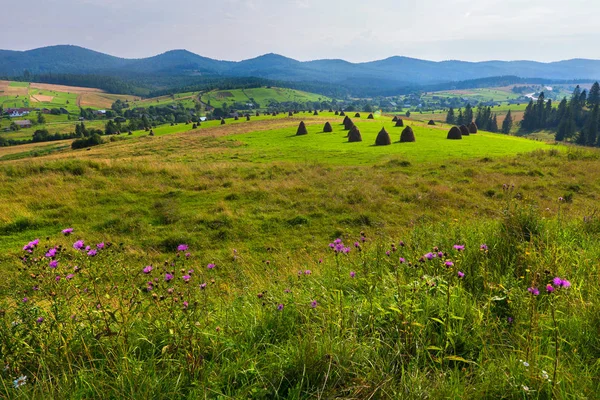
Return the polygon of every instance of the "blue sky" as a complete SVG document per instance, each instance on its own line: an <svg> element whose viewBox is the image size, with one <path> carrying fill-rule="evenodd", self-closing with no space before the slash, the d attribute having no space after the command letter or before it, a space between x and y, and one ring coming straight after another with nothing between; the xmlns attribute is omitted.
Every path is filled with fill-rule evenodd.
<svg viewBox="0 0 600 400"><path fill-rule="evenodd" d="M600 15L600 0L423 0L413 1L375 0L371 1L339 0L225 0L217 1L195 0L29 0L6 2L1 9L0 44L1 49L22 50L57 44L74 44L122 57L134 58L151 56L172 49L185 49L207 57L229 60L241 60L272 52L304 61L323 58L340 58L354 62L368 61L398 55L434 60L460 59L469 61L530 59L540 61L551 61L575 58L600 58L593 50L600 41L600 31L593 17Z"/></svg>

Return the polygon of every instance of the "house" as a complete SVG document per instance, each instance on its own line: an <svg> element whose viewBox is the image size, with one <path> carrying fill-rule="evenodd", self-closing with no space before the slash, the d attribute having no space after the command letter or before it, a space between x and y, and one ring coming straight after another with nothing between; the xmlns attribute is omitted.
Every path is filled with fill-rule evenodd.
<svg viewBox="0 0 600 400"><path fill-rule="evenodd" d="M10 118L18 117L21 117L29 114L30 112L28 109L24 108L10 108L6 110L6 112Z"/></svg>
<svg viewBox="0 0 600 400"><path fill-rule="evenodd" d="M13 122L21 129L25 128L29 128L33 125L32 124L30 120L18 120L16 121Z"/></svg>
<svg viewBox="0 0 600 400"><path fill-rule="evenodd" d="M94 112L96 113L94 114L99 115L106 115L106 110L98 110Z"/></svg>

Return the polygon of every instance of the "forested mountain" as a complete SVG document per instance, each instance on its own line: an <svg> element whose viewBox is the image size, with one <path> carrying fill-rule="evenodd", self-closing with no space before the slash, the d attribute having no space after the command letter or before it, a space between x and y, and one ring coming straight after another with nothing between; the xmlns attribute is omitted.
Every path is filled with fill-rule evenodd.
<svg viewBox="0 0 600 400"><path fill-rule="evenodd" d="M342 83L348 85L355 81L360 85L370 81L376 81L378 85L423 85L509 75L525 78L538 78L558 80L587 79L600 79L600 61L579 59L548 63L528 61L496 61L478 62L448 61L436 62L404 57L391 57L383 60L361 63L352 63L341 60L322 60L302 62L274 54L270 54L238 62L215 60L197 55L185 50L174 50L152 57L140 59L123 59L75 46L54 46L26 51L0 51L0 76L21 76L25 74L92 74L125 77L144 75L165 76L261 77L266 79L305 82Z"/></svg>

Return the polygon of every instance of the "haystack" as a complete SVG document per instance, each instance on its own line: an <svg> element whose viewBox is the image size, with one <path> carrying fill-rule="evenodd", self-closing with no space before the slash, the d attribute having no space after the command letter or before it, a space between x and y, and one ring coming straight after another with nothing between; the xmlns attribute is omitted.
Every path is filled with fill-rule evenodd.
<svg viewBox="0 0 600 400"><path fill-rule="evenodd" d="M296 136L297 135L307 135L308 133L307 129L304 122L302 121L301 121L297 130Z"/></svg>
<svg viewBox="0 0 600 400"><path fill-rule="evenodd" d="M326 122L324 126L323 131L324 132L328 133L333 132L332 125L328 122Z"/></svg>
<svg viewBox="0 0 600 400"><path fill-rule="evenodd" d="M319 113L316 109L313 114L314 116L318 116L319 114Z"/></svg>
<svg viewBox="0 0 600 400"><path fill-rule="evenodd" d="M362 141L362 137L360 132L356 126L353 126L350 131L348 137L348 142L360 142Z"/></svg>
<svg viewBox="0 0 600 400"><path fill-rule="evenodd" d="M347 115L343 112L345 111L341 111L339 115L340 116L345 116Z"/></svg>
<svg viewBox="0 0 600 400"><path fill-rule="evenodd" d="M433 120L429 120L428 125L436 125L434 121Z"/></svg>
<svg viewBox="0 0 600 400"><path fill-rule="evenodd" d="M250 119L250 115L247 115L246 118L247 121L250 121L251 117Z"/></svg>
<svg viewBox="0 0 600 400"><path fill-rule="evenodd" d="M149 131L149 136L154 136L154 133L152 129Z"/></svg>
<svg viewBox="0 0 600 400"><path fill-rule="evenodd" d="M475 122L473 121L469 124L468 129L469 127L469 133L472 134L476 134L478 132L478 128Z"/></svg>
<svg viewBox="0 0 600 400"><path fill-rule="evenodd" d="M395 127L402 127L404 126L403 121L401 118L398 118L396 122Z"/></svg>
<svg viewBox="0 0 600 400"><path fill-rule="evenodd" d="M392 122L396 122L398 119L397 115L396 117L395 115L392 120Z"/></svg>
<svg viewBox="0 0 600 400"><path fill-rule="evenodd" d="M328 112L330 112L330 113L334 111L331 109L329 109Z"/></svg>
<svg viewBox="0 0 600 400"><path fill-rule="evenodd" d="M462 138L461 130L458 127L454 126L449 130L447 137L447 139L457 140Z"/></svg>
<svg viewBox="0 0 600 400"><path fill-rule="evenodd" d="M354 117L356 118L360 118L361 117L360 113L357 112Z"/></svg>
<svg viewBox="0 0 600 400"><path fill-rule="evenodd" d="M367 118L368 119L374 119L374 117L372 113L371 112Z"/></svg>
<svg viewBox="0 0 600 400"><path fill-rule="evenodd" d="M221 118L221 120L220 124L223 125L226 123L225 120L226 119Z"/></svg>
<svg viewBox="0 0 600 400"><path fill-rule="evenodd" d="M391 139L388 133L385 129L386 128L382 128L377 137L375 143L376 146L390 145L391 143Z"/></svg>
<svg viewBox="0 0 600 400"><path fill-rule="evenodd" d="M339 111L336 110L334 114L334 115L338 116L336 115L339 115Z"/></svg>
<svg viewBox="0 0 600 400"><path fill-rule="evenodd" d="M355 126L353 122L350 118L348 118L344 120L344 128L345 130L349 130L353 127Z"/></svg>
<svg viewBox="0 0 600 400"><path fill-rule="evenodd" d="M293 116L293 112L291 111L289 111L288 114L289 117L292 117Z"/></svg>
<svg viewBox="0 0 600 400"><path fill-rule="evenodd" d="M404 130L402 132L400 137L400 141L401 143L408 142L416 142L415 138L414 133L411 127L410 126L406 126Z"/></svg>
<svg viewBox="0 0 600 400"><path fill-rule="evenodd" d="M196 129L197 127L198 126L194 123L192 126L192 129Z"/></svg>
<svg viewBox="0 0 600 400"><path fill-rule="evenodd" d="M468 127L464 125L461 125L459 128L462 136L469 136L470 134Z"/></svg>
<svg viewBox="0 0 600 400"><path fill-rule="evenodd" d="M240 119L239 118L237 115L234 117L234 121L235 119L236 121Z"/></svg>
<svg viewBox="0 0 600 400"><path fill-rule="evenodd" d="M257 117L261 115L260 114L258 111L255 113L255 117L256 115Z"/></svg>

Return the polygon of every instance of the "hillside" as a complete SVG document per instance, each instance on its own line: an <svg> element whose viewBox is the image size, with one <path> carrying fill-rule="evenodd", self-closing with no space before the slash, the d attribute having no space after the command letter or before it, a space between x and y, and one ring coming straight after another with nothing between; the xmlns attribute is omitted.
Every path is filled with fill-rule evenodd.
<svg viewBox="0 0 600 400"><path fill-rule="evenodd" d="M140 59L123 59L75 46L54 46L26 51L0 51L0 76L21 76L27 71L31 74L61 73L66 74L96 74L118 77L141 78L150 76L167 77L254 77L293 82L317 82L355 87L367 86L387 88L441 83L510 75L526 78L538 78L551 80L600 79L600 60L577 59L546 63L530 61L492 61L480 62L448 61L436 62L396 56L381 60L362 63L352 63L341 60L319 60L302 62L274 54L268 54L251 59L237 62L214 60L183 50L174 50L152 57Z"/></svg>

